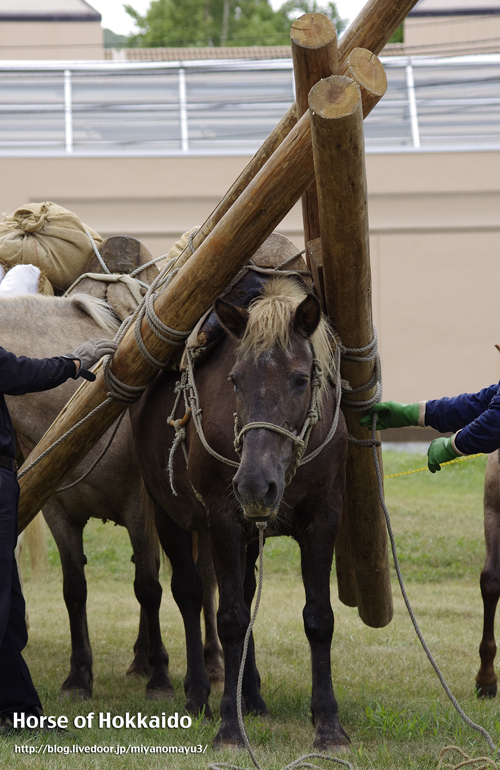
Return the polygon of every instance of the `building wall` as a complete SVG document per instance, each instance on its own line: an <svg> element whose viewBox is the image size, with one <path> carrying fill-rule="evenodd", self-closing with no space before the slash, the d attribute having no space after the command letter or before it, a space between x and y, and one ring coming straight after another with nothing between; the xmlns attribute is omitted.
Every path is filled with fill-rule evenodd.
<svg viewBox="0 0 500 770"><path fill-rule="evenodd" d="M500 14L495 15L473 16L459 16L407 17L404 24L404 43L405 49L419 48L418 53L423 55L428 51L431 55L435 46L444 47L449 46L454 48L466 44L468 49L477 48L482 50L486 45L488 51L500 51Z"/></svg>
<svg viewBox="0 0 500 770"><path fill-rule="evenodd" d="M91 60L104 58L103 31L100 22L71 22L59 21L29 22L1 21L0 26L0 60Z"/></svg>
<svg viewBox="0 0 500 770"><path fill-rule="evenodd" d="M374 320L378 329L384 381L384 398L412 401L477 390L500 379L500 357L494 346L500 339L500 184L498 152L376 154L367 156ZM181 233L203 222L249 160L243 157L199 158L194 157L160 158L0 158L0 212L11 211L29 201L52 200L76 212L83 221L105 236L128 233L142 241L155 257L166 253ZM301 248L303 235L300 206L294 207L278 228Z"/></svg>

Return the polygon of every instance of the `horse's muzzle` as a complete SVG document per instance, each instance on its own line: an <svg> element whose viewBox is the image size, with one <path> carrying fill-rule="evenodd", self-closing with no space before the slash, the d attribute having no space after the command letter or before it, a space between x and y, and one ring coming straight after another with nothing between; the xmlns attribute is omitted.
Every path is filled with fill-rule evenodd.
<svg viewBox="0 0 500 770"><path fill-rule="evenodd" d="M244 506L243 508L245 519L252 522L256 523L261 522L268 522L272 520L276 515L278 509L264 509L259 506L246 507Z"/></svg>
<svg viewBox="0 0 500 770"><path fill-rule="evenodd" d="M242 507L244 512L245 517L248 521L259 522L264 522L272 520L275 516L277 512L281 498L281 493L275 481L267 481L260 477L241 474L239 470L233 480L233 487L236 498Z"/></svg>

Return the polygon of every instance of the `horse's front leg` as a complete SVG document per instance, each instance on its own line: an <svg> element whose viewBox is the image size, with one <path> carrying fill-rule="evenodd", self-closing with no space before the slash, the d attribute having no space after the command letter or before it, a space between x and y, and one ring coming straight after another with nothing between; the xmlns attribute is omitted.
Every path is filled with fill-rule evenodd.
<svg viewBox="0 0 500 770"><path fill-rule="evenodd" d="M241 527L227 511L213 513L209 514L210 537L214 564L219 588L219 606L217 614L217 626L224 653L225 681L220 710L221 716L221 725L214 742L215 746L242 746L243 742L237 716L237 684L244 640L250 617L244 594L245 552ZM242 713L246 712L242 702Z"/></svg>
<svg viewBox="0 0 500 770"><path fill-rule="evenodd" d="M335 534L332 530L332 516L321 517L321 525L318 518L298 537L301 553L301 566L306 598L303 614L305 632L311 648L312 678L312 691L311 704L312 720L316 730L314 746L322 750L341 751L349 747L350 740L339 722L338 707L333 691L331 671L331 647L334 625L334 618L330 600L330 576L333 554Z"/></svg>

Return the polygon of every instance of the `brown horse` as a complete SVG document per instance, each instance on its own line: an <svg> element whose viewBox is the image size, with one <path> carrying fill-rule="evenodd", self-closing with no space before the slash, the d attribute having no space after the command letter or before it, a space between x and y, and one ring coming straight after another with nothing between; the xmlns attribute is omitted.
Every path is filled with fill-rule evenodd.
<svg viewBox="0 0 500 770"><path fill-rule="evenodd" d="M332 685L330 656L334 622L330 599L330 575L335 539L340 524L342 495L345 481L346 429L341 415L336 429L332 428L338 395L329 378L332 362L328 329L316 297L292 276L270 280L247 312L219 299L214 307L228 333L208 358L198 364L194 375L199 402L191 389L193 417L186 425L186 456L179 450L169 457L175 433L168 423L172 412L181 419L187 409L176 405L178 373L162 372L131 411L132 427L143 476L155 507L155 519L161 543L172 563L172 592L182 614L186 631L188 666L185 684L188 710L208 712L209 685L204 671L199 619L203 588L192 557L192 532L209 538L219 589L218 630L224 651L225 687L221 704L221 724L215 744L240 745L242 741L237 719L236 688L243 643L256 584L254 570L258 549L255 521L267 521L266 536L291 535L299 544L306 597L303 618L312 658L312 719L316 729L315 746L322 749L345 748L350 741L341 727ZM243 679L243 703L247 713L263 714L268 712L260 691L260 681L251 641ZM324 443L329 433L333 436L307 465L296 466L304 445L299 437L312 412L317 394L322 418L313 426L304 459ZM207 451L194 424L202 419L204 438L213 450L239 466L237 471ZM239 457L235 450L235 412L237 416ZM317 387L323 371L319 395Z"/></svg>
<svg viewBox="0 0 500 770"><path fill-rule="evenodd" d="M496 610L500 594L500 458L498 450L488 456L485 478L484 495L484 522L486 553L485 565L481 573L480 582L484 611L483 634L479 649L481 662L479 671L476 676L476 692L481 697L494 697L497 693L497 676L494 669L494 661L497 649L494 632L494 623Z"/></svg>

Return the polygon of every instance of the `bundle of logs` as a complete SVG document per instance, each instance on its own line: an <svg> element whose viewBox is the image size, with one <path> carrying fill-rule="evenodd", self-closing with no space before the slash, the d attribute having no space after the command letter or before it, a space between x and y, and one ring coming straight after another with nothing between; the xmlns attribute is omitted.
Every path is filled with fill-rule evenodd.
<svg viewBox="0 0 500 770"><path fill-rule="evenodd" d="M337 44L334 24L322 14L305 14L293 24L291 32L297 99L192 240L192 249L185 249L174 266L180 269L156 299L153 308L163 324L176 330L189 331L261 245L301 196L308 261L325 309L345 348L363 349L373 338L367 197L364 151L363 121L386 91L386 77L378 55L417 0L370 0ZM363 622L376 628L388 624L392 616L387 539L370 449L351 443L349 449L343 523L335 550L340 599L350 606L357 606ZM125 402L114 399L93 415L93 410L107 400L108 390L100 364L95 384L83 384L30 455L30 464L85 417L91 416L21 477L20 530L25 527L73 466L77 464L126 407ZM158 371L140 352L132 327L123 338L110 366L114 376L131 387L146 385ZM374 385L357 393L356 388L370 382L375 362L348 360L342 364L342 375L353 388L352 400L367 400L373 395ZM163 332L159 338L144 317L141 324L142 341L155 360L166 362L178 343ZM359 425L359 412L345 412L349 433L356 439L370 439L370 432Z"/></svg>

